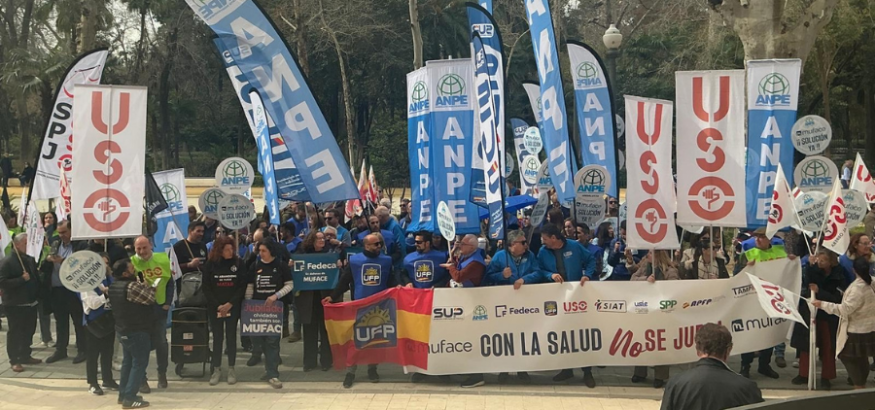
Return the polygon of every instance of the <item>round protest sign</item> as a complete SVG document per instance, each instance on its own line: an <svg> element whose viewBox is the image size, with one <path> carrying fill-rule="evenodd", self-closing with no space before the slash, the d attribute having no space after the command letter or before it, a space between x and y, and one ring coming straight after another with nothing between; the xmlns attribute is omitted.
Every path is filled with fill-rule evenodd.
<svg viewBox="0 0 875 410"><path fill-rule="evenodd" d="M624 169L625 167L625 155L623 151L618 151L620 150L617 151L618 157L619 169Z"/></svg>
<svg viewBox="0 0 875 410"><path fill-rule="evenodd" d="M850 228L854 227L862 223L864 218L868 211L868 205L863 194L858 191L848 189L842 191L847 221L847 226Z"/></svg>
<svg viewBox="0 0 875 410"><path fill-rule="evenodd" d="M619 218L622 220L627 220L627 210L628 212L627 202L624 201L620 206L618 212Z"/></svg>
<svg viewBox="0 0 875 410"><path fill-rule="evenodd" d="M826 193L830 192L833 186L834 181L838 178L838 170L834 162L830 159L823 156L809 156L799 162L794 171L794 178L798 187L804 191L818 191Z"/></svg>
<svg viewBox="0 0 875 410"><path fill-rule="evenodd" d="M802 225L801 229L812 232L819 232L823 226L826 205L828 200L828 195L822 192L816 191L810 191L798 195L794 200L798 215Z"/></svg>
<svg viewBox="0 0 875 410"><path fill-rule="evenodd" d="M250 200L242 195L234 194L224 196L219 202L217 208L217 220L224 226L229 229L238 230L247 226L251 220L255 218L255 210L254 206Z"/></svg>
<svg viewBox="0 0 875 410"><path fill-rule="evenodd" d="M575 198L574 205L575 220L578 224L583 223L591 227L596 226L605 216L606 205L604 200L601 196L587 195L579 195Z"/></svg>
<svg viewBox="0 0 875 410"><path fill-rule="evenodd" d="M456 231L455 226L455 222L451 212L446 202L444 201L440 201L437 207L437 222L441 235L448 241L454 240Z"/></svg>
<svg viewBox="0 0 875 410"><path fill-rule="evenodd" d="M815 115L809 115L798 119L791 129L792 142L795 148L800 152L806 155L816 155L822 153L828 146L832 138L832 130L830 124L822 117Z"/></svg>
<svg viewBox="0 0 875 410"><path fill-rule="evenodd" d="M215 177L217 187L226 193L233 194L242 194L252 187L254 180L254 170L251 164L247 160L237 157L233 157L223 160L216 169Z"/></svg>
<svg viewBox="0 0 875 410"><path fill-rule="evenodd" d="M679 226L685 231L694 234L701 234L704 230L704 226L686 225L677 225Z"/></svg>
<svg viewBox="0 0 875 410"><path fill-rule="evenodd" d="M541 167L541 163L539 159L534 155L529 155L524 159L520 172L523 180L528 184L533 185L538 182L538 173Z"/></svg>
<svg viewBox="0 0 875 410"><path fill-rule="evenodd" d="M598 165L588 165L578 171L574 178L575 188L577 197L586 196L597 196L600 198L607 193L611 183L611 178L605 167Z"/></svg>
<svg viewBox="0 0 875 410"><path fill-rule="evenodd" d="M618 138L623 137L625 133L625 122L623 118L619 115L615 115L616 127L617 134Z"/></svg>
<svg viewBox="0 0 875 410"><path fill-rule="evenodd" d="M60 268L59 274L62 285L71 291L76 292L89 292L96 288L106 277L106 265L101 256L96 253L91 251L83 250L74 253L65 259ZM36 274L36 272L28 272L31 274Z"/></svg>
<svg viewBox="0 0 875 410"><path fill-rule="evenodd" d="M514 170L514 159L508 152L506 155L505 173L505 177L506 177L512 174Z"/></svg>
<svg viewBox="0 0 875 410"><path fill-rule="evenodd" d="M220 188L213 187L204 191L199 198L199 207L205 216L214 220L218 219L217 212L218 204L226 194Z"/></svg>
<svg viewBox="0 0 875 410"><path fill-rule="evenodd" d="M546 193L553 188L552 181L548 171L548 161L544 161L541 165L539 169L538 174L537 186L540 193Z"/></svg>
<svg viewBox="0 0 875 410"><path fill-rule="evenodd" d="M537 156L543 148L543 145L539 129L536 127L529 127L524 134L524 146L527 151L534 156Z"/></svg>
<svg viewBox="0 0 875 410"><path fill-rule="evenodd" d="M543 221L546 215L547 211L550 201L546 191L543 191L540 195L536 204L533 209L530 219L530 225L538 227Z"/></svg>

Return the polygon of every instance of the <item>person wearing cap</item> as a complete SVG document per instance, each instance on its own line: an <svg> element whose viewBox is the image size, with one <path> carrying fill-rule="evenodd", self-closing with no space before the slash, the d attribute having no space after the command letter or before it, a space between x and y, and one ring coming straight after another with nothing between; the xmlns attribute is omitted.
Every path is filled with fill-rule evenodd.
<svg viewBox="0 0 875 410"><path fill-rule="evenodd" d="M779 244L771 240L766 236L764 226L753 231L754 246L744 251L739 262L739 266L753 266L758 262L763 262L787 258L794 260L796 256L786 252L783 244ZM758 373L774 379L779 378L779 374L772 369L770 365L773 348L768 348L760 351L759 356ZM750 377L750 369L755 353L751 352L742 354L742 366L740 374L748 378ZM786 362L783 355L785 344L783 343L774 348L777 357L776 364L780 367L786 367Z"/></svg>

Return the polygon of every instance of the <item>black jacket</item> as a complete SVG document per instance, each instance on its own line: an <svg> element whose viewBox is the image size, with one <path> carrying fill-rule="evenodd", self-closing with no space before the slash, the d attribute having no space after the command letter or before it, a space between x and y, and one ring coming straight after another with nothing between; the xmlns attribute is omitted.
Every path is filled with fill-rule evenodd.
<svg viewBox="0 0 875 410"><path fill-rule="evenodd" d="M38 300L41 291L40 280L36 264L33 258L25 254L21 253L21 261L15 254L14 248L12 252L0 261L0 292L2 292L2 302L3 306L16 306L32 304ZM23 263L30 276L30 280L26 281L22 278L24 270L22 264Z"/></svg>
<svg viewBox="0 0 875 410"><path fill-rule="evenodd" d="M843 267L836 265L828 274L816 265L809 265L804 270L801 297L810 298L809 284L816 284L819 289L816 295L817 299L838 304L842 302L842 294L840 290L847 287ZM800 323L795 322L790 345L800 351L809 352L809 329ZM839 324L839 317L828 313L822 310L817 310L816 320L826 321L830 332L832 346L836 346L836 340ZM810 323L810 312L807 302L801 298L797 309L805 323ZM824 342L821 338L821 334L817 332L817 347L822 347Z"/></svg>
<svg viewBox="0 0 875 410"><path fill-rule="evenodd" d="M210 310L214 310L219 306L229 302L236 308L240 307L244 298L247 279L247 274L243 262L237 257L229 260L221 260L217 262L209 261L203 266L203 291L207 301L207 305Z"/></svg>
<svg viewBox="0 0 875 410"><path fill-rule="evenodd" d="M661 410L716 410L727 409L745 405L763 402L762 395L756 383L734 372L724 362L710 358L703 358L696 363L696 367L671 378L666 386L662 401Z"/></svg>
<svg viewBox="0 0 875 410"><path fill-rule="evenodd" d="M154 323L155 307L155 303L147 305L132 302L128 300L128 285L132 283L132 280L117 279L109 287L108 294L115 321L115 328L117 332L124 334L130 332L149 332Z"/></svg>

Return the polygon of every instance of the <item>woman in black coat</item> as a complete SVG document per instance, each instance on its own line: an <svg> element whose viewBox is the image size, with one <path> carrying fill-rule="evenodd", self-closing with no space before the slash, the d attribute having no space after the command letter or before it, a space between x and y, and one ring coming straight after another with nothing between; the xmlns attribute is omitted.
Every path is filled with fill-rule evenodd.
<svg viewBox="0 0 875 410"><path fill-rule="evenodd" d="M234 368L236 359L237 345L237 326L246 289L246 270L244 264L237 254L234 240L229 237L219 237L215 241L203 270L203 291L207 301L207 314L213 337L211 360L211 374L210 385L218 385L221 376L222 346L225 341L228 358L227 380L229 384L235 384L237 380Z"/></svg>
<svg viewBox="0 0 875 410"><path fill-rule="evenodd" d="M839 290L847 287L843 268L839 264L837 255L829 250L821 248L809 261L809 265L803 273L803 283L802 296L809 298L812 291L816 291L816 299L840 304L843 296ZM839 323L839 318L829 314L822 310L818 310L816 317L816 344L819 350L822 367L820 385L828 390L830 386L830 381L836 377L835 347ZM800 354L799 365L799 374L790 382L799 385L808 384L808 369L810 357L809 346L809 329L799 323L795 323L790 345L798 350ZM807 304L803 299L799 305L799 313L807 324L810 320L810 312Z"/></svg>

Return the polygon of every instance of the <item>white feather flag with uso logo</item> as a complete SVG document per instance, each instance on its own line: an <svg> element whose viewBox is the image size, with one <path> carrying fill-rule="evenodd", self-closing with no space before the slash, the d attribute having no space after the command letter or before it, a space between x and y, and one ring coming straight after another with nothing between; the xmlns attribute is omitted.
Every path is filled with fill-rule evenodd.
<svg viewBox="0 0 875 410"><path fill-rule="evenodd" d="M823 229L823 246L841 255L847 251L850 241L847 223L846 210L840 183L838 179L834 181L833 189L827 202L825 223Z"/></svg>
<svg viewBox="0 0 875 410"><path fill-rule="evenodd" d="M771 239L777 231L786 227L797 227L801 226L795 206L794 198L794 194L790 189L783 171L781 164L779 162L778 166L769 214L766 230L766 236Z"/></svg>

